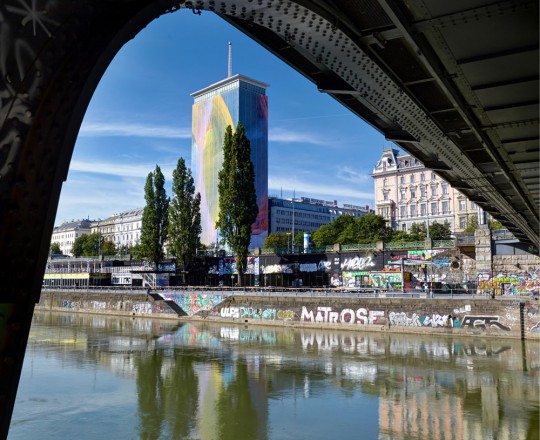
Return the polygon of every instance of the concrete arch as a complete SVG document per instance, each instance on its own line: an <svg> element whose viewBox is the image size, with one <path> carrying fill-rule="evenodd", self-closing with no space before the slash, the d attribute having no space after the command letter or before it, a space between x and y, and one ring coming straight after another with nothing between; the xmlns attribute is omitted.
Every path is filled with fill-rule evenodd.
<svg viewBox="0 0 540 440"><path fill-rule="evenodd" d="M538 57L538 1L504 2L486 5L481 0L470 0L461 11L455 2L426 2L422 0L333 1L307 0L4 0L0 2L0 245L3 253L0 268L0 438L7 434L34 304L38 300L49 243L62 183L66 178L73 147L86 107L105 69L122 45L158 16L181 9L213 11L257 41L309 78L319 90L328 93L406 150L502 222L516 235L538 245L538 93L538 63L529 62ZM505 80L489 77L492 62L512 56L527 62L505 63ZM486 37L471 44L463 35L479 35ZM517 84L523 89L523 99L510 88Z"/></svg>
<svg viewBox="0 0 540 440"><path fill-rule="evenodd" d="M333 25L326 11L314 8L310 10L296 2L237 0L195 2L163 0L85 0L69 1L47 0L32 2L28 0L7 0L0 4L0 191L0 241L4 257L0 266L2 315L0 323L0 393L1 423L0 438L7 436L34 305L39 299L43 273L62 183L66 178L76 138L85 112L94 91L109 64L121 47L149 23L161 15L183 9L198 13L202 9L226 15L232 20L249 20L254 26L266 28L276 41L299 41L311 53L309 57L318 59L319 69L329 72L333 69L345 76L354 76L325 45L340 47L343 53L354 50L350 39ZM301 22L309 21L315 35L319 35L325 43L318 43L319 39L301 32L287 21L294 19Z"/></svg>

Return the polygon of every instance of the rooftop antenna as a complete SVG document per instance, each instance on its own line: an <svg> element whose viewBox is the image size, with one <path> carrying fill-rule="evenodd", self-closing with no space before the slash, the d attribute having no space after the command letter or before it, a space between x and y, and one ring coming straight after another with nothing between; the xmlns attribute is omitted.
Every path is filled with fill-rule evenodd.
<svg viewBox="0 0 540 440"><path fill-rule="evenodd" d="M232 75L232 45L230 41L228 43L228 77L229 79Z"/></svg>

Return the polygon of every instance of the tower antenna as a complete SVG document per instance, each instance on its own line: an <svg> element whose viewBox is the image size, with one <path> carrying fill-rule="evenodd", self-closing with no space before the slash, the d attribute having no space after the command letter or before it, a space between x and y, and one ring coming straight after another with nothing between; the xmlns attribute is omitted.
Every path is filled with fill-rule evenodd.
<svg viewBox="0 0 540 440"><path fill-rule="evenodd" d="M232 45L230 41L228 43L228 77L230 78L232 75Z"/></svg>

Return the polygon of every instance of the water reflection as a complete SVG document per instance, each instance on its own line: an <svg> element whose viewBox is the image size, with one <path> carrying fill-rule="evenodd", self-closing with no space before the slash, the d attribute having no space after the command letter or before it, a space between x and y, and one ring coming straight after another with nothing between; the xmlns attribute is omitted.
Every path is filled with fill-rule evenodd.
<svg viewBox="0 0 540 440"><path fill-rule="evenodd" d="M115 416L123 426L116 434L135 433L138 438L215 439L342 438L361 433L364 438L395 439L467 439L471 438L530 439L539 437L539 398L540 344L506 340L452 339L419 336L254 327L231 325L198 324L98 316L35 313L26 358L41 362L53 359L64 369L63 378L69 377L68 369L76 368L78 374L107 374L128 380L136 395L136 402L116 410ZM52 425L58 421L46 409L30 419L39 404L39 384L32 382L36 375L26 361L9 438L37 438L28 435L30 426ZM96 419L100 420L110 408L104 407L101 413L97 410ZM79 421L74 419L72 430L76 432ZM93 434L99 433L100 426L92 426ZM79 412L85 412L83 399Z"/></svg>

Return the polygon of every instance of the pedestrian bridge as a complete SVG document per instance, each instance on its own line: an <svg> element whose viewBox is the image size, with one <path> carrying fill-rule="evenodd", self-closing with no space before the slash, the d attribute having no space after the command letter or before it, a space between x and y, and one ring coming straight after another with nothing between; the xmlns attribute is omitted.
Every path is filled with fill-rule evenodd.
<svg viewBox="0 0 540 440"><path fill-rule="evenodd" d="M539 246L538 103L538 1L518 1L358 0L227 0L217 1L151 0L3 0L0 7L0 241L2 247L0 331L0 437L6 437L34 304L38 298L62 183L66 178L74 144L86 107L105 70L120 48L156 17L182 9L198 14L202 10L214 11L306 76L320 91L330 95L433 170L502 223L521 241Z"/></svg>

